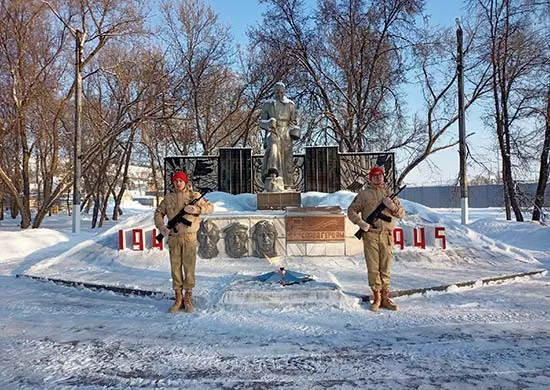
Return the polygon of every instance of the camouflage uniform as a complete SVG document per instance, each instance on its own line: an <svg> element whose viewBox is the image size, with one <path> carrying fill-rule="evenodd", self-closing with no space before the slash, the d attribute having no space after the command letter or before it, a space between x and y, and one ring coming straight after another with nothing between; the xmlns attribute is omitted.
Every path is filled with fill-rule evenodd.
<svg viewBox="0 0 550 390"><path fill-rule="evenodd" d="M395 227L396 219L404 217L404 209L402 208L398 199L392 199L398 208L396 212L391 212L386 208L382 213L392 218L390 223L379 219L363 235L363 240L364 252L368 273L368 282L370 287L376 295L378 291L389 295L390 285L390 271L393 258L393 230ZM387 189L378 187L370 184L364 190L360 191L351 203L348 209L347 214L350 221L359 225L361 220L366 221L367 217L382 203L383 198L391 195Z"/></svg>
<svg viewBox="0 0 550 390"><path fill-rule="evenodd" d="M186 214L185 218L191 222L191 226L187 226L181 223L175 226L176 233L173 229L168 238L168 244L170 255L172 286L177 296L184 289L189 292L195 285L195 275L197 240L197 232L199 228L199 215L194 215ZM176 191L167 194L164 199L156 209L154 215L155 226L160 230L165 224L164 219L165 215L169 219L173 218L174 216L194 199L200 197L200 193L193 191L189 184L183 191ZM213 212L213 205L204 198L202 198L194 205L200 208L200 214L206 214Z"/></svg>

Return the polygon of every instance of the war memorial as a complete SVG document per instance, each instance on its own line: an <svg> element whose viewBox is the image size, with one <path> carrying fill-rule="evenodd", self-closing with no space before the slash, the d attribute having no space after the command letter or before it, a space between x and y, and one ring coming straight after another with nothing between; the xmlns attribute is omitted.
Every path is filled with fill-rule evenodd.
<svg viewBox="0 0 550 390"><path fill-rule="evenodd" d="M299 282L312 280L309 276L279 267L283 258L354 256L363 254L363 241L357 237L358 226L351 222L340 205L309 205L303 202L302 194L315 192L332 194L342 190L357 192L368 183L369 171L375 167L383 168L386 185L391 192L396 192L395 157L393 153L341 153L337 146L319 146L305 147L304 153L294 153L294 144L301 136L294 103L284 95L284 84L276 83L273 98L264 102L258 124L263 133L263 154L254 155L251 148L219 148L217 155L191 156L169 156L164 158L164 193L170 190L172 174L177 171L184 171L195 189L208 199L210 194L218 192L236 195L247 194L254 197L254 210L236 213L219 211L201 217L200 227L197 233L198 256L203 259L219 259L226 262L242 258L253 258L274 265L274 271L258 277L260 281ZM412 246L424 248L428 245L446 249L445 229L441 226L397 227L393 230L393 242L396 247ZM118 249L144 250L151 248L163 249L163 241L156 238L157 231L146 229L119 230ZM238 294L255 289L245 286L238 289ZM323 292L334 290L326 287ZM236 293L234 289L225 294Z"/></svg>
<svg viewBox="0 0 550 390"><path fill-rule="evenodd" d="M220 148L217 156L183 156L165 157L165 189L169 189L171 173L181 170L186 172L196 190L203 192L219 191L234 194L251 193L256 195L257 212L249 215L225 216L217 213L202 220L199 236L199 255L204 258L223 257L234 258L252 256L263 258L272 258L278 256L336 256L361 254L362 245L353 235L357 228L349 221L339 206L309 207L302 204L301 194L310 191L333 193L344 189L356 192L366 184L369 170L375 166L383 167L386 173L386 180L394 190L395 184L394 155L390 153L340 153L337 146L305 147L305 154L293 154L293 144L301 135L294 103L285 96L285 85L279 81L274 87L273 98L265 101L261 110L259 124L264 136L264 155L253 155L251 148Z"/></svg>

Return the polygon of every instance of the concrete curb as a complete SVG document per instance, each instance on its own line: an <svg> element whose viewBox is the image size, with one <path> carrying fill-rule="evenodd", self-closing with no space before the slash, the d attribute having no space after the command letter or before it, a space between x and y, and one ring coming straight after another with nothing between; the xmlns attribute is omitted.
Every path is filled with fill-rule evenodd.
<svg viewBox="0 0 550 390"><path fill-rule="evenodd" d="M526 277L543 274L547 272L546 268L533 271L495 277L454 283L446 285L437 286L422 288L390 291L390 297L392 298L417 294L423 294L429 291L445 291L452 286L461 287L465 287L472 286L480 282L484 285L493 284L499 284L511 279L522 277ZM369 302L370 295L360 297L363 302Z"/></svg>
<svg viewBox="0 0 550 390"><path fill-rule="evenodd" d="M149 297L155 299L174 299L173 295L160 291L144 290L125 287L113 286L83 282L79 282L21 274L17 274L15 278L27 278L43 282L48 282L63 286L88 289L94 291L109 291L118 294L130 296L134 296ZM499 284L511 279L539 275L546 273L546 268L533 271L527 272L469 281L461 282L438 286L413 289L397 290L390 292L390 297L395 298L395 297L410 296L416 294L423 294L430 291L445 291L452 286L461 287L473 286L481 282L482 285L495 284ZM370 296L365 294L364 296L358 296L362 302L369 302Z"/></svg>
<svg viewBox="0 0 550 390"><path fill-rule="evenodd" d="M88 289L94 291L108 291L123 295L132 296L130 295L145 297L150 297L156 299L170 299L174 300L174 297L164 292L158 291L144 290L125 287L113 286L91 283L70 281L66 280L43 277L21 274L17 274L15 278L27 278L43 282L48 282L63 286Z"/></svg>

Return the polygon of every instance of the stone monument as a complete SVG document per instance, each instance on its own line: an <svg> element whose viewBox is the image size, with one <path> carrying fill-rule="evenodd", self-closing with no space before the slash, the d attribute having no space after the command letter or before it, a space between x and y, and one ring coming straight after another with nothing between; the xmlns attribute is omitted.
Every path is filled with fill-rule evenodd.
<svg viewBox="0 0 550 390"><path fill-rule="evenodd" d="M279 81L275 84L273 98L265 101L262 106L259 123L260 128L264 131L264 153L262 178L264 186L264 192L258 194L258 209L283 209L290 205L299 206L301 202L300 193L295 191L293 177L293 142L300 139L300 131L297 121L295 103L285 95L285 84Z"/></svg>
<svg viewBox="0 0 550 390"><path fill-rule="evenodd" d="M260 128L264 130L265 134L264 139L264 149L263 176L264 180L275 172L283 181L285 190L289 189L293 190L293 141L300 139L300 130L297 124L295 103L285 95L285 84L279 81L275 84L273 98L265 101L262 106L259 123Z"/></svg>

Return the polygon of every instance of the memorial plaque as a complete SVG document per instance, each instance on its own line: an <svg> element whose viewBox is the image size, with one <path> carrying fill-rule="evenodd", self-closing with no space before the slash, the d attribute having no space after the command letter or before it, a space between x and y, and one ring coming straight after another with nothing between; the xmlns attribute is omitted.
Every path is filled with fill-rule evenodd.
<svg viewBox="0 0 550 390"><path fill-rule="evenodd" d="M345 241L345 216L337 211L341 208L320 208L318 209L309 207L307 208L292 208L289 213L287 209L286 226L287 242Z"/></svg>
<svg viewBox="0 0 550 390"><path fill-rule="evenodd" d="M314 191L330 193L336 192L340 190L340 164L338 150L337 146L324 147L306 147L305 152L305 191Z"/></svg>
<svg viewBox="0 0 550 390"><path fill-rule="evenodd" d="M219 148L219 158L218 167L219 171L218 182L218 191L234 194L248 193L252 193L252 156L250 148Z"/></svg>

